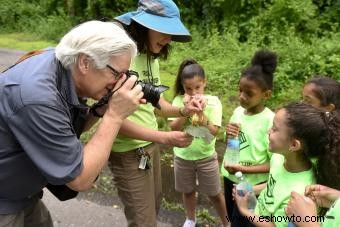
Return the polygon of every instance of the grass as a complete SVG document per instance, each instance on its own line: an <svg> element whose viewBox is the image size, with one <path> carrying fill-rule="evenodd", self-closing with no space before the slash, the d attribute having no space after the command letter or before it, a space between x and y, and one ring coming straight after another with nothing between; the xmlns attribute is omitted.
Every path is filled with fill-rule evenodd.
<svg viewBox="0 0 340 227"><path fill-rule="evenodd" d="M56 43L49 41L42 40L38 40L35 36L29 34L23 33L12 33L8 34L0 34L0 48L14 49L17 50L29 51L33 50L40 49L56 45Z"/></svg>
<svg viewBox="0 0 340 227"><path fill-rule="evenodd" d="M170 102L172 102L173 97L174 93L174 85L176 78L177 77L169 72L163 71L161 71L160 74L162 84L170 87L169 90L165 91L163 94L165 99L169 101ZM160 68L162 68L162 61L160 64ZM164 62L163 64L165 64Z"/></svg>

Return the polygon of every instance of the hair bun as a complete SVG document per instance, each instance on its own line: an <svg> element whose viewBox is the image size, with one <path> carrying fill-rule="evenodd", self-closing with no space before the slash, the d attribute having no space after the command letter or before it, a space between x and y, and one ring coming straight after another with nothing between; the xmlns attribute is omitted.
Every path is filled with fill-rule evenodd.
<svg viewBox="0 0 340 227"><path fill-rule="evenodd" d="M257 66L255 65L261 66L264 73L269 74L273 74L276 68L277 64L277 55L273 52L265 50L259 50L261 51L257 51L253 57L251 62L252 66Z"/></svg>

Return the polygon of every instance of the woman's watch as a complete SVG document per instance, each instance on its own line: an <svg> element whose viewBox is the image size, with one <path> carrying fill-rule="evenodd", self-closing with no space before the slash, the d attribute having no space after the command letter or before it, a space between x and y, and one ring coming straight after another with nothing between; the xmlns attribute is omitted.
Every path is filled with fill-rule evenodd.
<svg viewBox="0 0 340 227"><path fill-rule="evenodd" d="M184 112L184 107L180 107L179 110L180 116L183 117L187 117L187 116Z"/></svg>

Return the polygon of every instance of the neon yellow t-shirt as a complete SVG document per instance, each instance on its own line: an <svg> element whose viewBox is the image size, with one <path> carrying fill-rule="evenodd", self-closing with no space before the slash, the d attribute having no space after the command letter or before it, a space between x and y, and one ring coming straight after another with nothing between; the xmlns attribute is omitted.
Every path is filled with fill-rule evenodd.
<svg viewBox="0 0 340 227"><path fill-rule="evenodd" d="M229 122L236 123L240 123L240 132L239 136L240 142L240 164L246 166L262 164L270 161L270 157L269 147L268 132L269 128L271 128L274 116L274 113L270 109L266 107L263 111L255 115L245 115L245 109L240 106L234 110ZM253 174L244 174L244 175L248 182L254 185L264 182L268 179L268 173L257 173ZM228 173L228 171L224 167L225 155L221 167L221 172L223 176L234 182L239 182L234 175Z"/></svg>
<svg viewBox="0 0 340 227"><path fill-rule="evenodd" d="M339 227L340 225L340 198L338 198L333 204L327 212L325 216L324 215L325 220L322 224L323 227Z"/></svg>
<svg viewBox="0 0 340 227"><path fill-rule="evenodd" d="M175 155L185 160L197 160L212 156L215 152L215 147L216 137L210 143L206 143L203 138L194 138L190 146L183 148L174 147L174 151ZM208 117L209 121L213 124L220 127L222 119L222 105L218 97L215 96L205 95L206 102L207 104L204 110L204 114ZM183 95L175 97L172 103L174 106L183 107Z"/></svg>
<svg viewBox="0 0 340 227"><path fill-rule="evenodd" d="M292 173L287 171L284 166L284 156L277 154L273 154L271 158L270 165L271 166L266 188L260 193L257 204L254 212L258 215L271 217L276 218L272 220L277 227L286 227L288 224L288 220L286 215L284 209L287 205L291 195L291 191L295 191L303 196L305 189L307 185L315 184L315 179L314 174L312 168L306 171L301 172L297 173Z"/></svg>
<svg viewBox="0 0 340 227"><path fill-rule="evenodd" d="M134 58L131 64L130 69L138 72L139 76L138 80L141 80L149 83L149 79L153 78L152 83L159 85L160 83L159 63L157 59L150 59L150 66L152 74L150 76L148 69L147 56L144 54L140 54ZM154 113L154 107L149 103L143 104L139 106L137 110L131 115L127 119L137 124L151 129L158 130L158 126L156 117ZM118 134L116 139L113 145L112 150L114 152L122 152L129 151L152 143L149 141L145 141L134 139Z"/></svg>

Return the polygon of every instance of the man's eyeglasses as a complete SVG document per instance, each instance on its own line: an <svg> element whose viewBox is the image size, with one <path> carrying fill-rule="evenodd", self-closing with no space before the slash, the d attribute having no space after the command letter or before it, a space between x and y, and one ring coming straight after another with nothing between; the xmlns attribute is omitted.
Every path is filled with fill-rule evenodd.
<svg viewBox="0 0 340 227"><path fill-rule="evenodd" d="M109 65L106 65L106 67L108 67L111 71L116 80L119 80L123 75L127 73L127 71L123 72L120 72L115 69Z"/></svg>
<svg viewBox="0 0 340 227"><path fill-rule="evenodd" d="M139 76L138 73L132 70L128 70L124 72L120 72L116 70L112 67L110 65L106 65L111 71L116 80L118 80L125 74L128 76L126 77L131 77L129 76L133 75L137 77Z"/></svg>

